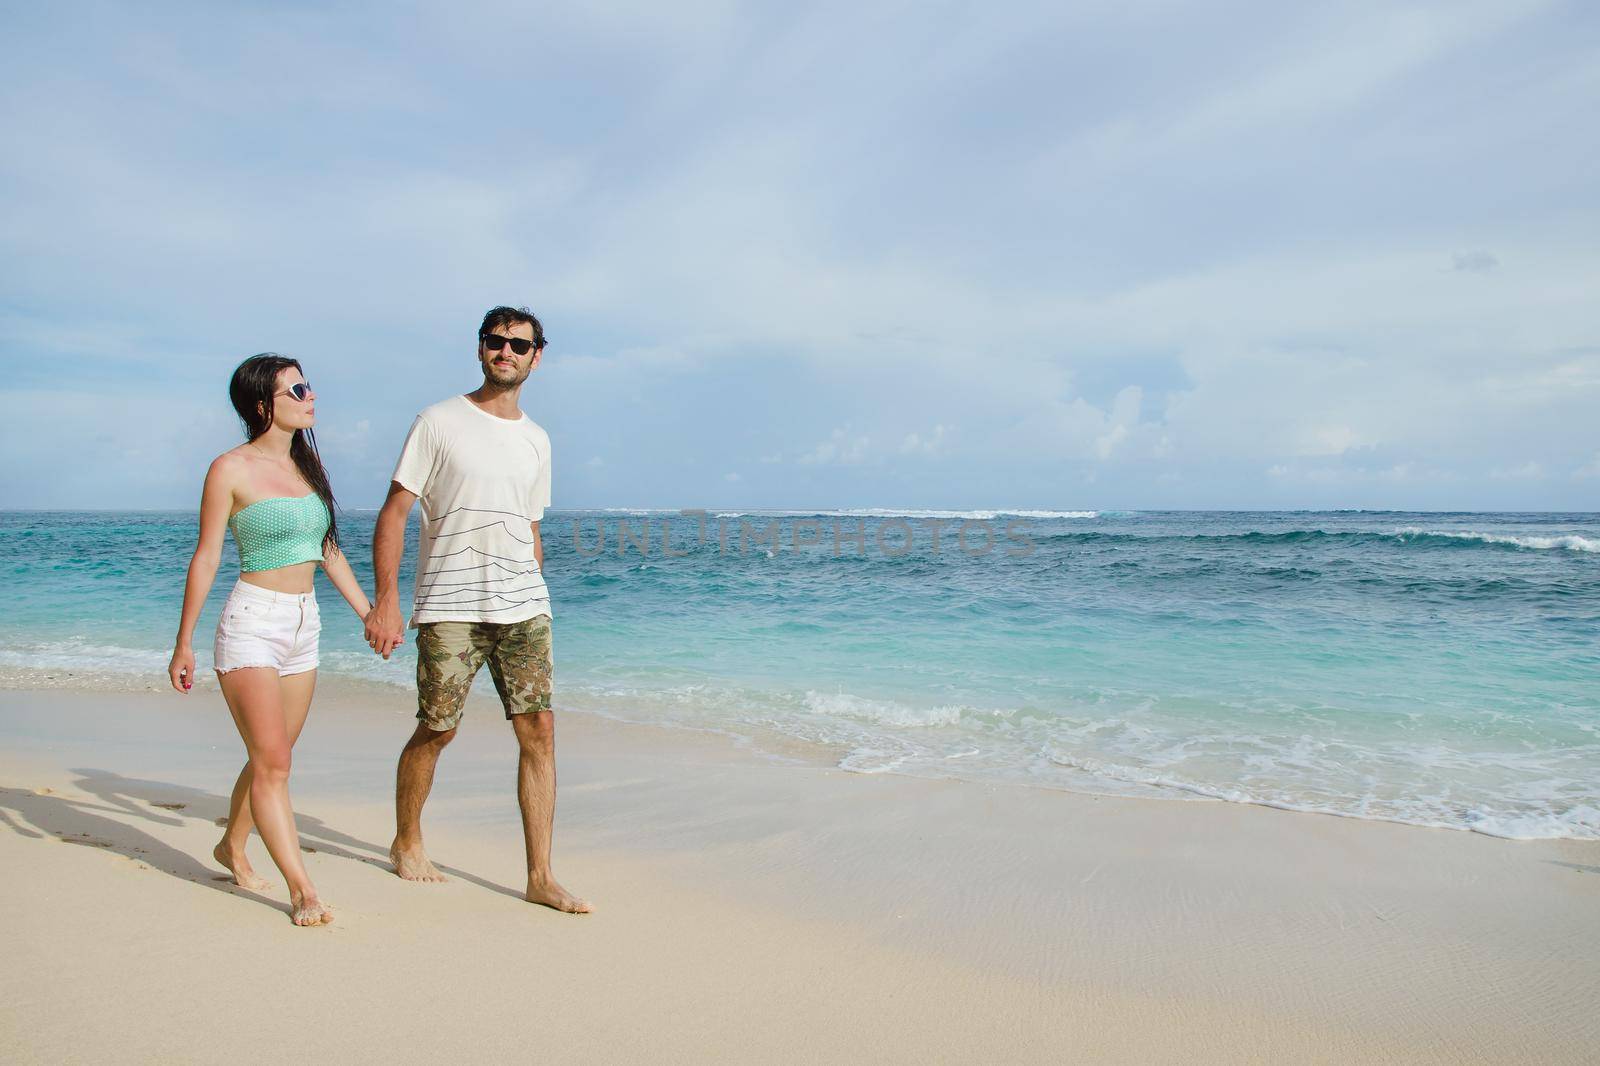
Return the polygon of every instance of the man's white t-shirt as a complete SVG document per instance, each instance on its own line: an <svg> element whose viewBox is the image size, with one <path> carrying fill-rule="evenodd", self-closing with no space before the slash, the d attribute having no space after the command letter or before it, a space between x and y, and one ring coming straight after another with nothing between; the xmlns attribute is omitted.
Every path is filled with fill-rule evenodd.
<svg viewBox="0 0 1600 1066"><path fill-rule="evenodd" d="M516 622L551 612L547 587L535 557L531 523L540 521L551 501L550 442L546 432L525 415L510 421L485 412L465 396L457 396L428 407L417 416L402 449L392 480L419 497L423 514L412 625L445 621Z"/></svg>

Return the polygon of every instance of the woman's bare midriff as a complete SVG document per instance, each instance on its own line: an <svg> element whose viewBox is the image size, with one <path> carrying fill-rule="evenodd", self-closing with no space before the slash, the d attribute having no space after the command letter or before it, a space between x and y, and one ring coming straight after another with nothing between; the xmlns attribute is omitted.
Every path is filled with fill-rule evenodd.
<svg viewBox="0 0 1600 1066"><path fill-rule="evenodd" d="M243 582L275 592L295 594L313 592L315 571L318 564L314 560L268 570L254 571L241 574L240 578Z"/></svg>

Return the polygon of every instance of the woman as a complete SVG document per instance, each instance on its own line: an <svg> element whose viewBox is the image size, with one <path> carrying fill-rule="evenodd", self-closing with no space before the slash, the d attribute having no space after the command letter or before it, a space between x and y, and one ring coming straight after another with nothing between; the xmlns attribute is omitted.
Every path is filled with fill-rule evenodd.
<svg viewBox="0 0 1600 1066"><path fill-rule="evenodd" d="M293 923L304 927L332 922L332 911L321 902L303 864L287 787L293 746L305 723L315 683L320 625L313 580L317 563L361 619L371 607L338 544L333 495L312 435L315 397L295 360L268 352L245 360L234 373L228 392L244 427L248 442L218 457L209 468L203 488L198 545L189 567L179 631L169 669L170 682L181 694L191 690L196 669L191 637L220 561L225 527L232 530L240 556L240 577L223 608L216 635L214 664L221 688L249 755L233 789L227 828L213 854L242 888L264 888L246 858L246 843L254 823L288 885Z"/></svg>

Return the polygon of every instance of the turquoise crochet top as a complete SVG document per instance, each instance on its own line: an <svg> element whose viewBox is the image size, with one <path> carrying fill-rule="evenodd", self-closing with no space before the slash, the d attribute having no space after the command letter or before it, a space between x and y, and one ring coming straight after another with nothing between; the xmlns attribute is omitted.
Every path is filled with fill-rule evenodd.
<svg viewBox="0 0 1600 1066"><path fill-rule="evenodd" d="M330 523L327 507L315 492L301 497L278 497L261 500L238 511L228 521L239 551L241 573L268 570L308 561L322 561L323 547Z"/></svg>

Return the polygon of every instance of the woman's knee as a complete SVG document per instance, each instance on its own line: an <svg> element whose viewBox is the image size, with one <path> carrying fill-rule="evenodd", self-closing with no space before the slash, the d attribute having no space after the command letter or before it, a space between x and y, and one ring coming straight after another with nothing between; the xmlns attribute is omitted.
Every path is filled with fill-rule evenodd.
<svg viewBox="0 0 1600 1066"><path fill-rule="evenodd" d="M287 743L258 750L251 755L250 764L252 770L253 780L270 782L286 780L289 776L292 764L292 749Z"/></svg>

